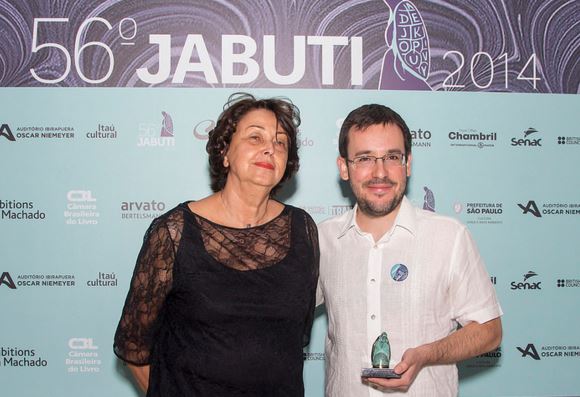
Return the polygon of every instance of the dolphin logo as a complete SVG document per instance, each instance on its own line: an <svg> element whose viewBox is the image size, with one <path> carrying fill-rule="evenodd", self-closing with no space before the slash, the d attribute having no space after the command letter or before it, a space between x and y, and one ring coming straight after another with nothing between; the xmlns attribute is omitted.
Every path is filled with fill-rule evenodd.
<svg viewBox="0 0 580 397"><path fill-rule="evenodd" d="M530 135L536 132L538 132L537 130L532 127L528 128L528 129L524 131L524 138L526 138Z"/></svg>
<svg viewBox="0 0 580 397"><path fill-rule="evenodd" d="M524 273L524 282L530 278L538 275L536 273L532 271L528 271L525 275Z"/></svg>

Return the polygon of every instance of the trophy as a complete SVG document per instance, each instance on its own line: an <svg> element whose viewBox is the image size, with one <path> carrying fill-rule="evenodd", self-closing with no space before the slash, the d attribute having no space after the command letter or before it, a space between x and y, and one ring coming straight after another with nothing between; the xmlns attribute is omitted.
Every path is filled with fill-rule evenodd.
<svg viewBox="0 0 580 397"><path fill-rule="evenodd" d="M382 332L373 344L371 354L372 364L372 368L363 368L362 371L361 376L365 378L393 378L398 379L402 376L394 372L394 370L389 368L389 363L391 354L389 341L386 332Z"/></svg>

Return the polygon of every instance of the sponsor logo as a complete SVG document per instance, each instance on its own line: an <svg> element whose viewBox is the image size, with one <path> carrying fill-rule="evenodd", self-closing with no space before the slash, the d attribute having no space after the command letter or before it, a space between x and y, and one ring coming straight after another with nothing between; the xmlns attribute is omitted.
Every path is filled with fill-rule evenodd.
<svg viewBox="0 0 580 397"><path fill-rule="evenodd" d="M560 278L562 279L557 279L557 287L560 288L580 288L580 279L579 279Z"/></svg>
<svg viewBox="0 0 580 397"><path fill-rule="evenodd" d="M0 219L4 220L27 221L33 221L44 220L46 217L46 213L38 209L35 210L34 202L30 201L4 200L0 199Z"/></svg>
<svg viewBox="0 0 580 397"><path fill-rule="evenodd" d="M52 287L59 288L75 287L75 276L71 274L19 274L16 278L16 284L18 288L23 287L27 288L44 287Z"/></svg>
<svg viewBox="0 0 580 397"><path fill-rule="evenodd" d="M517 347L517 350L522 354L521 357L529 357L535 360L540 360L540 357L534 345L535 344L529 343L525 348Z"/></svg>
<svg viewBox="0 0 580 397"><path fill-rule="evenodd" d="M85 134L86 138L93 139L116 139L118 134L116 129L113 124L108 125L106 124L98 124L95 130L91 132L88 132Z"/></svg>
<svg viewBox="0 0 580 397"><path fill-rule="evenodd" d="M423 205L423 209L428 211L435 212L435 196L432 190L431 190L426 186L423 187L425 193L424 196Z"/></svg>
<svg viewBox="0 0 580 397"><path fill-rule="evenodd" d="M0 137L4 136L7 140L11 141L15 141L16 140L8 124L2 124L0 127Z"/></svg>
<svg viewBox="0 0 580 397"><path fill-rule="evenodd" d="M498 358L502 356L502 349L500 345L498 348L487 353L477 356L478 357L491 357Z"/></svg>
<svg viewBox="0 0 580 397"><path fill-rule="evenodd" d="M0 135L5 136L8 140L13 141L17 139L46 139L59 140L74 139L75 135L75 131L74 127L68 126L19 126L15 128L16 133L14 135L6 123L0 127Z"/></svg>
<svg viewBox="0 0 580 397"><path fill-rule="evenodd" d="M493 147L496 145L494 143L497 139L497 133L495 132L487 133L489 132L480 132L474 129L460 129L457 131L452 131L448 133L448 139L451 141L450 146L459 147L476 147L480 149L484 148Z"/></svg>
<svg viewBox="0 0 580 397"><path fill-rule="evenodd" d="M431 142L432 134L429 130L425 130L420 129L416 130L412 130L410 131L412 138L412 146L413 148L418 147L431 147Z"/></svg>
<svg viewBox="0 0 580 397"><path fill-rule="evenodd" d="M536 133L539 132L534 128L531 127L523 131L523 137L513 137L511 140L511 146L515 146L520 147L520 146L529 147L538 147L542 146L542 138L537 137Z"/></svg>
<svg viewBox="0 0 580 397"><path fill-rule="evenodd" d="M175 142L172 117L164 111L161 112L163 118L160 131L158 123L139 123L139 134L137 146L140 147L160 147L169 148L175 146Z"/></svg>
<svg viewBox="0 0 580 397"><path fill-rule="evenodd" d="M193 130L193 134L196 139L203 140L208 140L208 136L210 131L214 129L216 124L214 120L208 120L210 119L206 120L203 120L199 122L194 126Z"/></svg>
<svg viewBox="0 0 580 397"><path fill-rule="evenodd" d="M510 289L515 290L541 290L541 281L536 281L528 282L528 280L539 275L533 271L529 271L523 275L523 282L512 281L510 285L511 285Z"/></svg>
<svg viewBox="0 0 580 397"><path fill-rule="evenodd" d="M558 135L557 140L558 145L580 145L580 136L559 136Z"/></svg>
<svg viewBox="0 0 580 397"><path fill-rule="evenodd" d="M386 51L384 55L379 82L379 89L399 89L432 90L427 81L431 66L429 39L426 25L418 9L412 2L408 1L399 1L392 5L385 1L385 3L389 9L389 17L385 31Z"/></svg>
<svg viewBox="0 0 580 397"><path fill-rule="evenodd" d="M532 277L537 276L536 272L530 271L524 275L524 281L525 281Z"/></svg>
<svg viewBox="0 0 580 397"><path fill-rule="evenodd" d="M162 112L161 111L163 118L160 135L162 137L172 137L174 136L173 123L171 116L167 113L163 111Z"/></svg>
<svg viewBox="0 0 580 397"><path fill-rule="evenodd" d="M102 362L99 356L99 348L96 344L93 338L75 337L69 339L68 344L69 351L65 360L65 363L68 373L99 373Z"/></svg>
<svg viewBox="0 0 580 397"><path fill-rule="evenodd" d="M0 347L0 366L9 367L48 367L48 361L44 359L38 354L37 349L28 348L24 349L16 347Z"/></svg>
<svg viewBox="0 0 580 397"><path fill-rule="evenodd" d="M165 202L152 200L148 202L141 201L141 202L134 201L128 202L122 202L120 207L121 213L121 218L129 220L146 219L153 219L158 217L164 212L166 208Z"/></svg>
<svg viewBox="0 0 580 397"><path fill-rule="evenodd" d="M113 272L111 273L99 272L96 278L92 280L88 280L86 284L90 287L116 287L118 281L115 273Z"/></svg>
<svg viewBox="0 0 580 397"><path fill-rule="evenodd" d="M299 130L297 134L297 139L298 147L301 148L307 147L311 147L315 145L315 141L308 136L303 135L303 133Z"/></svg>
<svg viewBox="0 0 580 397"><path fill-rule="evenodd" d="M478 356L466 361L463 366L467 368L484 368L499 367L502 355L502 347L500 346L494 350Z"/></svg>
<svg viewBox="0 0 580 397"><path fill-rule="evenodd" d="M11 289L15 289L17 288L12 278L8 272L3 272L0 276L0 288L3 284L4 285Z"/></svg>
<svg viewBox="0 0 580 397"><path fill-rule="evenodd" d="M502 203L466 203L466 212L469 214L503 214Z"/></svg>
<svg viewBox="0 0 580 397"><path fill-rule="evenodd" d="M516 347L521 354L522 358L528 357L537 361L544 359L552 360L553 359L559 360L576 359L580 358L580 345L569 344L542 345L538 350L533 343L528 343L525 348L520 347Z"/></svg>
<svg viewBox="0 0 580 397"><path fill-rule="evenodd" d="M539 218L545 216L559 215L570 216L580 215L580 203L543 203L539 208L534 200L530 200L525 206L523 204L517 203L518 207L523 210L523 214L530 214L534 216Z"/></svg>
<svg viewBox="0 0 580 397"><path fill-rule="evenodd" d="M352 209L353 207L349 205L332 205L328 207L328 214L332 216L342 215L344 213Z"/></svg>
<svg viewBox="0 0 580 397"><path fill-rule="evenodd" d="M306 351L303 355L305 361L314 361L312 360L319 361L324 361L325 359L325 354L323 353L306 353Z"/></svg>
<svg viewBox="0 0 580 397"><path fill-rule="evenodd" d="M580 215L580 203L548 203L542 205L542 215Z"/></svg>
<svg viewBox="0 0 580 397"><path fill-rule="evenodd" d="M211 56L205 43L204 35L198 34L187 34L184 43L178 46L182 49L178 55L171 48L176 48L174 40L182 40L181 36L175 39L169 34L152 34L149 38L149 43L156 46L158 65L152 65L148 68L138 68L135 73L139 79L148 85L160 84L171 78L171 84L184 84L187 76L191 81L191 72L196 72L194 78L199 79L212 86L218 84L250 84L258 79L265 79L276 85L285 86L300 83L306 74L319 73L322 86L335 86L335 64L343 67L341 62L337 63L334 53L340 49L350 52L351 72L349 82L354 86L363 85L363 37L335 36L293 36L289 42L273 35L266 35L259 39L245 35L221 35L221 40L217 44L217 50L212 37L212 46L208 49L218 51ZM289 74L280 74L275 65L280 62L282 57L287 65L296 65ZM319 66L305 68L312 62L318 63ZM413 57L417 49L413 46L410 56ZM170 62L177 55L180 62ZM295 48L289 53L285 52L285 48ZM161 66L175 64L175 68ZM313 52L319 54L311 60ZM216 65L215 60L222 61ZM219 72L219 80L216 68Z"/></svg>
<svg viewBox="0 0 580 397"><path fill-rule="evenodd" d="M326 215L327 213L327 207L323 206L303 206L299 207L301 208L313 216L316 215Z"/></svg>
<svg viewBox="0 0 580 397"><path fill-rule="evenodd" d="M522 209L523 213L524 214L528 214L528 213L536 217L540 217L542 216L535 202L536 201L530 200L525 206L521 204L517 204L520 209Z"/></svg>
<svg viewBox="0 0 580 397"><path fill-rule="evenodd" d="M459 202L454 202L453 209L456 214L465 213L466 224L481 224L494 225L503 223L502 217L503 215L503 203L499 202L468 202L464 204Z"/></svg>
<svg viewBox="0 0 580 397"><path fill-rule="evenodd" d="M97 199L93 197L92 191L88 190L71 190L67 192L67 204L64 213L65 223L68 225L97 225L100 215L96 204Z"/></svg>

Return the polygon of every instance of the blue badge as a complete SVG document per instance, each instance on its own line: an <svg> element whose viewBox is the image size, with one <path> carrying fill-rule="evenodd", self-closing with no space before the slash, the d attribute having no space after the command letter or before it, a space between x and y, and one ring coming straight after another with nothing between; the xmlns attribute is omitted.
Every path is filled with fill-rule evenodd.
<svg viewBox="0 0 580 397"><path fill-rule="evenodd" d="M403 264L396 264L392 266L390 273L394 281L403 281L407 278L408 274L408 268Z"/></svg>

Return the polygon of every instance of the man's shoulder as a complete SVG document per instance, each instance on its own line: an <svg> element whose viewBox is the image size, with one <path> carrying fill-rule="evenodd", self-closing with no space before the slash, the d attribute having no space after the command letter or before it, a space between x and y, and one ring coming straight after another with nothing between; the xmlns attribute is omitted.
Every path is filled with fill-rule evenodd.
<svg viewBox="0 0 580 397"><path fill-rule="evenodd" d="M459 220L451 216L445 215L413 206L416 218L420 228L425 228L438 230L445 229L450 231L452 230L458 232L466 229L466 226Z"/></svg>

